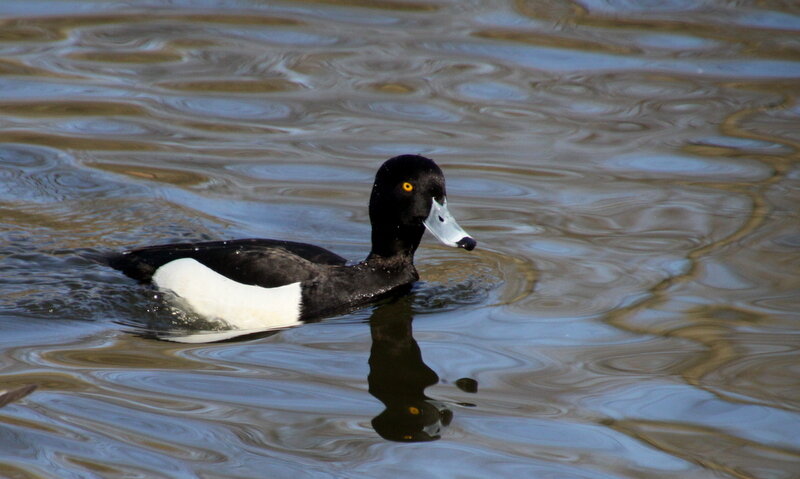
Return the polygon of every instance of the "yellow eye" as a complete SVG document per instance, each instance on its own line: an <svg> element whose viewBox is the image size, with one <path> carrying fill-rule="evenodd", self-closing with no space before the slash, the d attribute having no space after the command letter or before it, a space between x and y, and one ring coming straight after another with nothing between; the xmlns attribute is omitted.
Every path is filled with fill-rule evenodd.
<svg viewBox="0 0 800 479"><path fill-rule="evenodd" d="M410 406L408 409L409 413L413 415L418 415L420 414L420 410L417 408L413 406Z"/></svg>
<svg viewBox="0 0 800 479"><path fill-rule="evenodd" d="M413 189L414 188L412 184L408 182L404 182L402 186L403 190L407 192L411 192Z"/></svg>

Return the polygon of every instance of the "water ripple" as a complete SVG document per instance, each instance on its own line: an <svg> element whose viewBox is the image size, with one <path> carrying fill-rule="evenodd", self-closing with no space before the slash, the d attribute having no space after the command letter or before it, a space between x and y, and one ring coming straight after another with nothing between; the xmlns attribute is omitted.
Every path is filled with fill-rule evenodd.
<svg viewBox="0 0 800 479"><path fill-rule="evenodd" d="M1 409L0 438L6 475L63 477L256 476L385 477L714 477L734 471L747 476L793 477L797 456L797 207L797 26L797 8L689 2L587 1L538 5L530 2L446 3L410 1L288 3L178 0L152 9L108 2L0 1L0 291L0 361L3 387L37 384L36 392ZM186 345L156 340L156 333L195 318L175 316L151 290L96 262L102 253L148 244L243 237L274 237L320 244L356 260L369 253L368 197L375 168L389 156L409 153L431 155L446 171L450 204L459 221L479 242L475 252L446 248L426 235L415 257L421 280L408 296L294 328L219 343ZM405 445L387 441L372 421L386 410L410 417L433 413L437 441ZM396 387L390 394L375 393L375 353L392 356L383 386Z"/></svg>
<svg viewBox="0 0 800 479"><path fill-rule="evenodd" d="M350 107L358 111L362 110L377 114L386 117L437 123L453 123L460 120L460 116L437 107L428 103L407 102L393 101L371 101L360 104L358 103L350 103Z"/></svg>
<svg viewBox="0 0 800 479"><path fill-rule="evenodd" d="M227 98L199 97L176 97L172 98L165 98L165 106L180 112L192 115L197 114L217 118L256 120L271 120L286 119L292 114L292 107L286 104L272 101L255 101L251 99L243 99L239 100Z"/></svg>
<svg viewBox="0 0 800 479"><path fill-rule="evenodd" d="M693 178L698 177L703 178L708 177L716 181L722 180L735 181L750 180L750 181L763 179L771 175L772 171L768 166L754 161L746 161L739 159L735 161L728 161L721 159L704 158L672 155L658 155L643 153L614 158L606 162L609 169L630 172L641 172L646 175L673 176Z"/></svg>
<svg viewBox="0 0 800 479"><path fill-rule="evenodd" d="M523 46L500 43L476 42L430 42L423 46L433 52L442 52L469 55L500 60L527 68L554 72L605 71L651 71L678 74L731 78L787 79L800 77L800 62L784 60L770 60L764 59L738 60L720 59L699 61L671 59L655 60L651 59L539 46Z"/></svg>

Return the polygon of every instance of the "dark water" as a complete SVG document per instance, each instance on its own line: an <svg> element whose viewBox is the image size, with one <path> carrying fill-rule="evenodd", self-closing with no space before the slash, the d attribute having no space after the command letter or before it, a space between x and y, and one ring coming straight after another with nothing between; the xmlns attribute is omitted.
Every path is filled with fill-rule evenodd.
<svg viewBox="0 0 800 479"><path fill-rule="evenodd" d="M800 476L800 102L800 8L793 2L647 1L503 2L300 2L218 1L124 2L4 0L0 13L0 390L37 383L36 392L0 410L0 477L293 477L790 478ZM265 237L314 242L357 260L370 250L366 204L373 175L382 160L406 152L435 158L447 174L450 208L480 246L470 254L425 239L416 259L423 280L408 297L299 327L222 343L185 345L147 337L145 325L180 323L150 291L86 258L93 253L171 241Z"/></svg>

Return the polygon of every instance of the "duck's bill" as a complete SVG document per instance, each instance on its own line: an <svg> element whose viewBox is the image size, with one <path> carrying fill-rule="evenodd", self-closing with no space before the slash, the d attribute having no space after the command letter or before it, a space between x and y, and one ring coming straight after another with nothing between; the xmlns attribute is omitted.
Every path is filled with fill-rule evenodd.
<svg viewBox="0 0 800 479"><path fill-rule="evenodd" d="M457 223L447 208L447 201L445 197L441 205L434 199L428 216L423 223L428 230L440 241L444 244L453 247L459 247L470 251L475 248L477 242L464 231Z"/></svg>

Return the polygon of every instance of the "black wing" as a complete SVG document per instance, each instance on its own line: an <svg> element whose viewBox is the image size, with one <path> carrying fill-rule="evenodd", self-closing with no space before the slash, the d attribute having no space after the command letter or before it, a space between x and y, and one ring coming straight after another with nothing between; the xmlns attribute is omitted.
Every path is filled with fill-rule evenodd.
<svg viewBox="0 0 800 479"><path fill-rule="evenodd" d="M238 282L266 287L274 287L314 278L326 266L338 266L346 264L346 259L324 248L304 243L266 239L242 239L242 240L171 244L141 248L114 255L108 258L109 265L142 282L149 282L157 269L167 263L180 258L192 258L213 270Z"/></svg>

